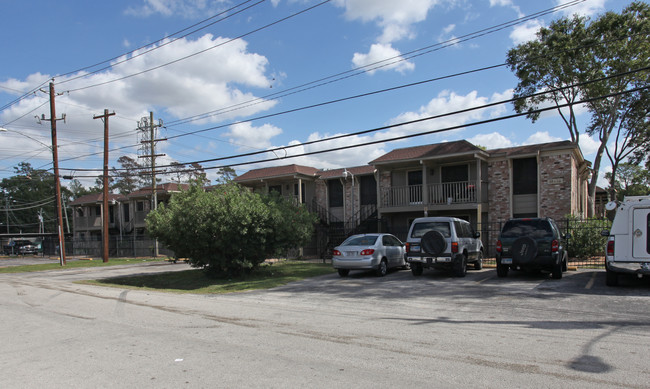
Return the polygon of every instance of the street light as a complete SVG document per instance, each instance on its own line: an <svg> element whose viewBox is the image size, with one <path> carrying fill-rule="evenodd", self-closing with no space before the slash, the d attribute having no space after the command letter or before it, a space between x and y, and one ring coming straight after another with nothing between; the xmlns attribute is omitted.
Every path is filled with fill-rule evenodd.
<svg viewBox="0 0 650 389"><path fill-rule="evenodd" d="M7 129L3 127L0 127L0 132L9 132L17 134L23 136L32 140L46 147L51 150L52 150L52 146L45 143L39 140L21 132L16 131Z"/></svg>

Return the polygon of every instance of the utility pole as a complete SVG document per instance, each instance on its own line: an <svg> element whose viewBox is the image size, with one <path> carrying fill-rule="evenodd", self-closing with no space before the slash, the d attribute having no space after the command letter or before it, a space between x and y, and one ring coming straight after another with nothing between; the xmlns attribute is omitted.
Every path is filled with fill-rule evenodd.
<svg viewBox="0 0 650 389"><path fill-rule="evenodd" d="M94 116L93 119L103 119L104 125L104 157L103 180L103 190L102 221L102 242L103 250L102 254L103 262L105 263L109 261L109 247L108 224L109 219L108 198L108 157L109 153L108 148L109 117L116 114L114 112L110 114L106 108L103 115Z"/></svg>
<svg viewBox="0 0 650 389"><path fill-rule="evenodd" d="M154 118L152 110L148 119L145 117L140 120L138 127L142 134L141 144L143 145L141 149L143 153L139 158L147 158L150 162L152 182L151 183L152 195L151 210L157 210L156 172L155 159L158 156L163 156L166 154L156 154L155 147L156 142L167 140L166 138L156 139L156 128L162 127L162 120L159 120L158 125L154 124ZM154 251L153 256L158 257L158 241L155 239L154 246Z"/></svg>
<svg viewBox="0 0 650 389"><path fill-rule="evenodd" d="M52 149L55 186L55 190L57 214L57 227L59 246L59 257L61 266L66 265L65 250L65 239L63 235L62 204L60 180L58 161L57 133L56 122L59 120L65 120L65 114L60 118L56 118L55 101L56 96L53 82L50 82L49 87L50 109L50 119L45 119L44 113L39 120L50 121L51 123Z"/></svg>

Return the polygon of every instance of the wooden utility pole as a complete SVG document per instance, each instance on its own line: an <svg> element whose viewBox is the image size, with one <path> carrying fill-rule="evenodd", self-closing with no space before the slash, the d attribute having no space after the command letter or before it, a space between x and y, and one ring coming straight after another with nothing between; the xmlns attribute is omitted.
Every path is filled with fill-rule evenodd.
<svg viewBox="0 0 650 389"><path fill-rule="evenodd" d="M109 246L108 223L109 219L108 198L109 193L108 176L108 157L109 153L108 148L109 116L115 115L115 113L109 113L106 108L103 115L94 116L93 119L103 119L104 125L104 157L103 180L103 186L102 225L102 245L103 249L102 254L103 262L109 262Z"/></svg>
<svg viewBox="0 0 650 389"><path fill-rule="evenodd" d="M58 164L58 156L57 133L56 122L59 120L65 120L65 113L62 118L56 118L55 101L56 96L53 81L49 85L50 109L50 119L45 119L44 115L42 115L41 120L51 121L52 150L53 156L53 164L55 183L55 190L57 214L57 227L59 246L59 257L61 266L66 265L65 250L65 239L63 235L63 226L61 193L59 169Z"/></svg>

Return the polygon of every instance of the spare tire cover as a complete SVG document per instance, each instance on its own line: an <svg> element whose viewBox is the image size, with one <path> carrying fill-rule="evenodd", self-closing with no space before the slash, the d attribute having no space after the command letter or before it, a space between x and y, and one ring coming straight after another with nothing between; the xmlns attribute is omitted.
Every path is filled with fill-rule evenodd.
<svg viewBox="0 0 650 389"><path fill-rule="evenodd" d="M441 254L445 251L447 243L445 239L441 233L437 231L429 231L422 237L421 242L421 246L424 253L432 255L437 256Z"/></svg>
<svg viewBox="0 0 650 389"><path fill-rule="evenodd" d="M531 262L537 255L537 246L535 240L529 237L520 237L513 243L512 250L512 256L515 261L523 264Z"/></svg>

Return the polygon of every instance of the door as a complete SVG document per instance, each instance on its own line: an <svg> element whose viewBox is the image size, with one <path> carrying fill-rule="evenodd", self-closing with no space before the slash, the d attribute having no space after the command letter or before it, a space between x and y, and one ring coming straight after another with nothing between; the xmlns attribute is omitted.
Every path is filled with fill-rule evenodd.
<svg viewBox="0 0 650 389"><path fill-rule="evenodd" d="M650 224L650 208L642 208L640 209L634 209L633 218L633 229L632 233L633 245L633 257L641 259L641 258L646 259L650 258L650 236L648 232Z"/></svg>
<svg viewBox="0 0 650 389"><path fill-rule="evenodd" d="M422 204L422 185L423 183L422 170L418 170L416 171L409 171L407 174L408 186L409 196L409 200L410 204Z"/></svg>

